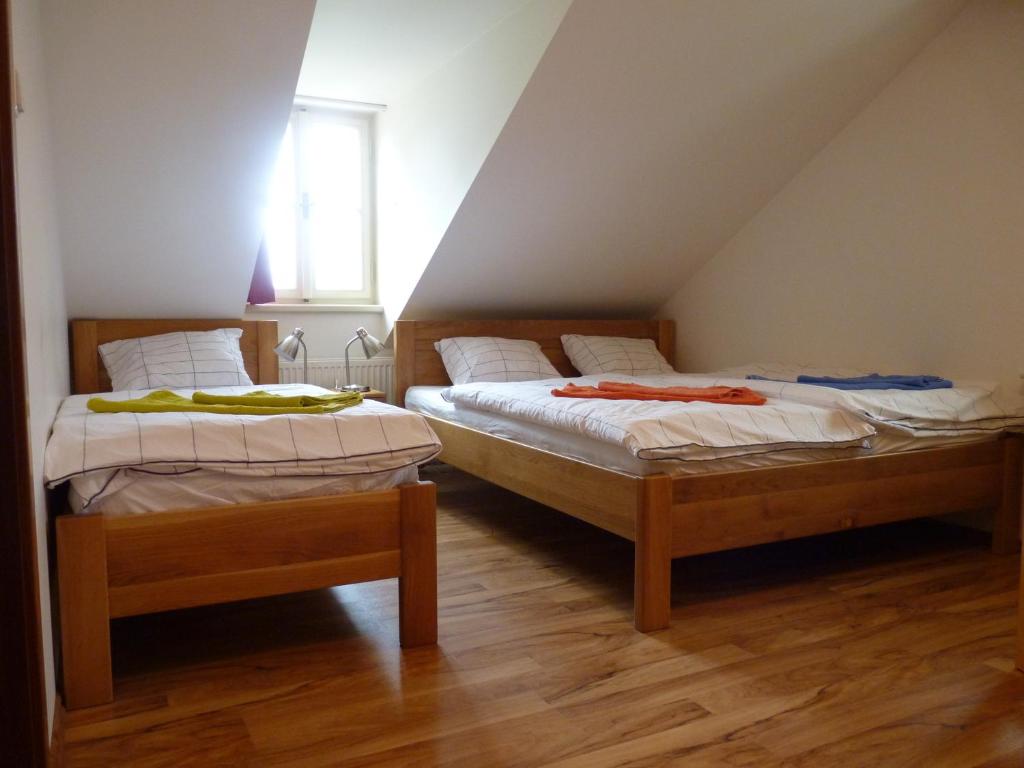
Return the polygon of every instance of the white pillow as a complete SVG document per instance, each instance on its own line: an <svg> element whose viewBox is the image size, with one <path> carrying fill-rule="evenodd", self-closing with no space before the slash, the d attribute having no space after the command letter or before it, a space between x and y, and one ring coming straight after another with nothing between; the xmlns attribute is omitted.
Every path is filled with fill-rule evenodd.
<svg viewBox="0 0 1024 768"><path fill-rule="evenodd" d="M527 381L560 377L559 373L543 353L538 343L527 340L516 340L493 337L457 337L443 339L435 344L435 349L440 353L446 370L453 384L476 382L506 382Z"/></svg>
<svg viewBox="0 0 1024 768"><path fill-rule="evenodd" d="M163 388L193 388L235 385L253 385L246 371L239 344L242 330L237 328L225 328L212 331L196 332L179 332L114 341L99 346L99 351L112 383L112 391Z"/></svg>
<svg viewBox="0 0 1024 768"><path fill-rule="evenodd" d="M631 375L647 375L675 372L672 367L659 352L653 340L649 339L572 335L561 335L563 347L573 366L583 375L610 373L619 373Z"/></svg>

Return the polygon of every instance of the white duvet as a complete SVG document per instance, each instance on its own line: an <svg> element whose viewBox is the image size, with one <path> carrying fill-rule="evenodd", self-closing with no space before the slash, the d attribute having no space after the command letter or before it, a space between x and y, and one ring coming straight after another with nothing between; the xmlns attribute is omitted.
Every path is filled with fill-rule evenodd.
<svg viewBox="0 0 1024 768"><path fill-rule="evenodd" d="M794 383L799 375L850 377L865 375L870 372L848 369L828 369L769 363L744 365L710 374L701 374L714 379L720 377L731 382L740 381L755 390L794 402L842 409L880 427L897 429L913 435L930 436L980 434L1019 430L1024 424L1024 404L1018 396L1002 391L996 384L981 382L954 382L954 388L915 391L905 390L839 390L823 386ZM746 380L748 373L782 381Z"/></svg>
<svg viewBox="0 0 1024 768"><path fill-rule="evenodd" d="M788 366L750 365L711 374L672 374L635 377L616 374L505 384L469 384L450 387L444 397L457 406L495 413L623 446L638 458L699 460L743 456L791 449L869 447L880 430L916 437L965 437L1024 429L1024 411L1018 399L999 392L995 386L979 383L927 391L877 390L842 390L788 381L746 380L746 373L794 380L798 374L853 376L864 372L841 370L822 370ZM580 384L595 384L601 380L626 381L652 386L746 386L769 398L763 407L693 403L559 398L551 395L551 390L569 381Z"/></svg>
<svg viewBox="0 0 1024 768"><path fill-rule="evenodd" d="M872 425L840 408L807 405L770 396L763 406L718 405L698 402L691 403L563 398L551 396L551 390L566 383L564 378L529 382L460 384L447 389L444 396L458 407L488 411L582 435L621 446L640 459L706 460L794 449L867 447L876 430ZM595 384L601 380L627 381L653 386L709 386L716 384L747 387L751 382L675 374L638 377L606 374L570 379L576 384Z"/></svg>
<svg viewBox="0 0 1024 768"><path fill-rule="evenodd" d="M44 479L50 488L70 479L87 506L131 481L129 474L179 475L211 468L238 477L283 477L344 476L390 471L423 463L440 453L440 442L421 415L371 400L331 414L290 414L259 416L197 413L95 414L85 407L90 394L67 397L58 412L45 454ZM328 390L306 385L266 385L258 387L217 387L204 390L224 394L238 394L259 389L286 394L324 394ZM102 397L113 400L137 398L152 390L108 393ZM173 390L188 397L193 390Z"/></svg>

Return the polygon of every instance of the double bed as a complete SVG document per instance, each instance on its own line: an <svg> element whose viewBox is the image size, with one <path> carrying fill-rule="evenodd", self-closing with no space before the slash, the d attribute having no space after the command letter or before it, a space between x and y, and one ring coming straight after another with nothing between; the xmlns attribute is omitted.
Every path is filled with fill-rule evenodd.
<svg viewBox="0 0 1024 768"><path fill-rule="evenodd" d="M993 510L993 549L1004 554L1018 550L1021 507L1021 438L1006 433L1000 419L980 420L971 435L944 428L922 438L926 430L883 430L882 438L862 441L854 423L845 436L840 428L828 444L794 443L772 451L694 455L659 457L658 449L635 445L631 452L575 430L559 403L558 419L542 419L532 411L556 409L554 397L545 402L541 390L553 383L530 382L521 398L507 385L459 385L442 398L439 391L452 385L435 344L445 338L488 337L535 341L562 377L578 377L561 344L563 334L650 339L670 364L674 357L674 327L670 321L590 320L399 321L395 328L397 394L399 402L424 414L443 443L442 460L468 472L633 541L635 557L634 624L645 633L669 624L671 559L925 516L972 510ZM804 407L814 417L832 412L811 402L792 404L770 401L780 420ZM758 382L759 387L778 392L788 384ZM590 421L610 411L592 411Z"/></svg>
<svg viewBox="0 0 1024 768"><path fill-rule="evenodd" d="M186 320L76 320L71 323L73 394L61 407L47 451L47 483L69 491L56 525L64 698L69 710L104 703L113 699L109 622L115 618L395 577L399 579L399 636L403 648L437 642L435 487L417 480L417 466L438 453L437 439L419 417L371 400L335 413L293 418L214 414L94 414L85 407L86 394L110 393L111 384L97 350L106 342L178 332L203 332L226 327L241 328L239 346L248 378L265 390L279 390L276 321ZM105 395L114 400L139 396L137 391Z"/></svg>

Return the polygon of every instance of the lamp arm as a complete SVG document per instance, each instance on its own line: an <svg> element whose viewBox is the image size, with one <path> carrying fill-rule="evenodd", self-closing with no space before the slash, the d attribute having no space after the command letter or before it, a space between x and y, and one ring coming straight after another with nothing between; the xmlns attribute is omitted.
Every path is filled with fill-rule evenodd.
<svg viewBox="0 0 1024 768"><path fill-rule="evenodd" d="M346 385L351 385L350 366L350 360L349 356L350 350L350 346L359 339L359 335L355 335L348 342L345 347L345 369Z"/></svg>
<svg viewBox="0 0 1024 768"><path fill-rule="evenodd" d="M303 352L303 383L308 384L308 361L307 348L305 343L300 337L299 342Z"/></svg>

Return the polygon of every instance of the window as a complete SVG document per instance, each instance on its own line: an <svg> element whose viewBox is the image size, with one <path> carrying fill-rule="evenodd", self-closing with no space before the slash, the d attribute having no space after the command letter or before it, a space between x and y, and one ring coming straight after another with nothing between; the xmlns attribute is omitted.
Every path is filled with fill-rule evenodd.
<svg viewBox="0 0 1024 768"><path fill-rule="evenodd" d="M273 283L278 300L307 302L370 303L374 300L372 165L370 115L322 106L297 104L292 112L275 167L264 225Z"/></svg>

